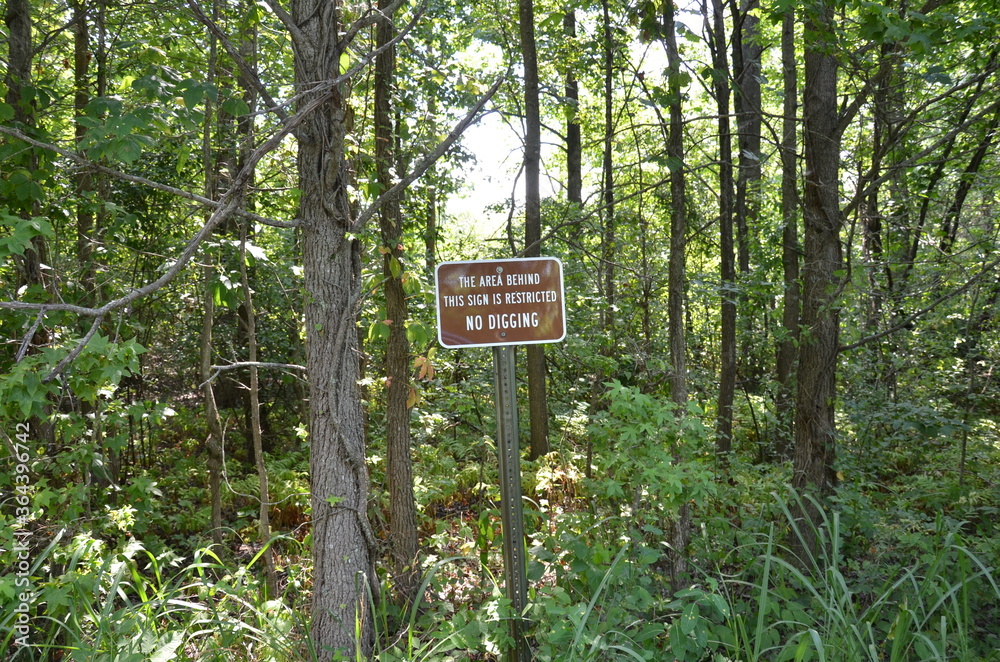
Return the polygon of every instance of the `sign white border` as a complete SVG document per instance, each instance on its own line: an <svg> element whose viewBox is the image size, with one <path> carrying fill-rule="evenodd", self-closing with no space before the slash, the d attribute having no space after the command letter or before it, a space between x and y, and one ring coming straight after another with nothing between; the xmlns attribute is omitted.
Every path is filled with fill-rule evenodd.
<svg viewBox="0 0 1000 662"><path fill-rule="evenodd" d="M488 347L535 344L548 344L561 342L565 339L567 332L567 322L565 304L565 289L563 265L559 257L531 257L479 260L461 260L440 262L435 269L435 309L437 328L437 335L440 346L450 349L458 349L472 347ZM541 340L459 344L447 344L443 342L442 336L441 313L441 295L439 279L439 272L442 266L460 264L497 264L526 261L552 261L558 266L559 280L560 311L562 319L562 335L558 338Z"/></svg>

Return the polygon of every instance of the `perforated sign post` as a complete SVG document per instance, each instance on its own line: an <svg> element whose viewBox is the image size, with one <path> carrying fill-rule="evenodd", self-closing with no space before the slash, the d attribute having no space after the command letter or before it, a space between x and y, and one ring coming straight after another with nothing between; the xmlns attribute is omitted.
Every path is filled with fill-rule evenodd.
<svg viewBox="0 0 1000 662"><path fill-rule="evenodd" d="M516 615L510 624L514 645L506 654L508 661L529 662L530 656L520 617L527 606L527 588L515 375L515 345L560 342L566 335L562 263L556 258L521 258L515 259L440 263L436 271L436 293L439 343L446 347L493 347L495 402L496 406L505 574L507 594Z"/></svg>

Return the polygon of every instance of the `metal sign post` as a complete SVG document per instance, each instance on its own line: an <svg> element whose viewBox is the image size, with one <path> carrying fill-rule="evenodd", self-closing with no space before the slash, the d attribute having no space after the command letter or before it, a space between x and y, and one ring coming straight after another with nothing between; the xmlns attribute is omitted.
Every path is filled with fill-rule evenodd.
<svg viewBox="0 0 1000 662"><path fill-rule="evenodd" d="M530 653L524 633L521 617L527 605L527 585L522 498L515 372L515 347L493 347L495 397L498 432L498 446L503 537L503 552L506 589L515 615L510 624L510 633L514 643L513 649L507 652L507 659L517 662L529 662Z"/></svg>
<svg viewBox="0 0 1000 662"><path fill-rule="evenodd" d="M521 258L515 259L439 263L436 272L436 293L439 343L445 347L493 347L493 352L503 540L506 591L514 612L510 627L514 644L505 654L506 662L529 662L531 657L521 617L527 606L527 584L515 372L515 345L559 342L566 336L565 309L561 262L555 258Z"/></svg>

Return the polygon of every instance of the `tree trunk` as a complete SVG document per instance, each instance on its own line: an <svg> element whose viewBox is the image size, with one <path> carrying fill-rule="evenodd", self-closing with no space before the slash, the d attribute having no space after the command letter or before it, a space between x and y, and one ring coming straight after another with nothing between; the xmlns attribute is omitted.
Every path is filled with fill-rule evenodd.
<svg viewBox="0 0 1000 662"><path fill-rule="evenodd" d="M202 384L207 432L206 445L211 507L211 533L213 544L219 548L216 552L220 552L223 541L221 491L223 458L222 445L223 430L215 398L213 385L210 381L212 360L212 342L214 319L214 295L212 285L214 269L210 266L206 266L203 271L204 275L204 290L203 319L200 343L200 377Z"/></svg>
<svg viewBox="0 0 1000 662"><path fill-rule="evenodd" d="M781 42L783 75L783 111L782 134L780 151L782 172L781 191L783 291L782 314L783 333L778 346L776 361L776 377L779 385L775 404L778 427L776 453L779 458L786 459L791 455L793 433L794 372L799 338L799 314L800 302L798 229L797 138L797 113L798 99L795 42L795 17L793 8L788 8L783 17Z"/></svg>
<svg viewBox="0 0 1000 662"><path fill-rule="evenodd" d="M567 201L572 204L582 205L582 150L581 127L577 115L579 108L579 84L574 72L571 67L567 69L565 81L565 94L570 106L567 112L569 117L566 128L567 180ZM576 17L574 9L569 9L564 15L564 33L568 39L576 39Z"/></svg>
<svg viewBox="0 0 1000 662"><path fill-rule="evenodd" d="M525 152L524 159L525 181L525 257L537 257L541 255L541 221L539 184L540 176L540 123L538 67L535 38L533 0L518 0L520 38L524 69L525 125ZM527 347L526 356L529 392L530 444L530 458L535 459L549 452L548 435L548 412L546 386L545 354L543 346L535 344Z"/></svg>
<svg viewBox="0 0 1000 662"><path fill-rule="evenodd" d="M832 6L820 1L806 12L805 29L804 148L805 152L804 241L802 324L804 330L798 363L793 485L799 492L823 496L831 493L836 483L834 468L836 434L834 416L839 328L838 290L840 286L838 272L842 266L840 235L842 216L839 204L839 173L840 141L837 111L837 65L828 43L834 33ZM815 544L812 528L818 524L818 514L810 505L803 514L813 525L801 527L805 535L804 546L811 551Z"/></svg>
<svg viewBox="0 0 1000 662"><path fill-rule="evenodd" d="M357 382L359 372L356 321L361 282L360 242L348 234L352 222L347 192L348 174L343 152L346 129L345 101L347 83L320 93L326 102L306 119L295 134L298 140L299 218L303 219L302 235L310 409L313 572L312 638L321 660L328 660L334 651L353 656L356 648L366 655L372 644L373 630L368 592L373 586L376 546L367 517L368 489L362 409ZM292 0L292 20L299 30L293 42L297 91L311 101L310 90L338 76L341 55L337 38L341 23L336 4L317 0Z"/></svg>
<svg viewBox="0 0 1000 662"><path fill-rule="evenodd" d="M251 271L247 265L246 245L248 237L252 239L255 235L251 221L245 220L241 227L239 260L246 328L246 340L250 379L249 401L250 419L249 424L254 459L258 476L259 514L259 542L267 546L263 554L266 595L270 600L277 597L277 580L273 550L270 546L271 531L269 518L270 510L269 482L264 455L260 411L260 392L258 368L254 365L258 360L257 320L253 298L255 270ZM258 105L251 74L239 68L238 80L249 112L237 118L238 157L235 172L243 172L254 142L254 121ZM256 23L249 22L243 25L239 38L240 55L253 71L252 77L256 79L257 57L257 42ZM244 203L247 209L254 210L253 198L248 196ZM255 179L255 171L251 171L248 181L251 190Z"/></svg>
<svg viewBox="0 0 1000 662"><path fill-rule="evenodd" d="M762 121L761 98L761 56L757 12L759 8L759 0L741 0L738 14L734 16L733 51L733 68L735 76L735 92L734 105L737 127L738 161L734 207L738 275L741 285L738 300L737 338L738 378L755 384L760 378L760 353L754 351L755 343L760 344L754 318L766 308L759 298L751 303L749 292L751 233L758 233L762 171L761 136Z"/></svg>
<svg viewBox="0 0 1000 662"><path fill-rule="evenodd" d="M409 399L411 391L409 344L406 333L408 309L402 282L403 268L401 243L403 232L399 198L395 197L384 204L379 213L380 232L383 245L383 285L389 330L385 359L385 372L387 383L386 424L386 455L389 498L389 541L394 589L401 605L409 602L417 588L417 558L419 545L412 473ZM375 68L374 112L376 177L381 191L392 187L395 140L391 105L396 63L395 47L389 47L377 56ZM395 34L391 18L379 21L377 28L377 48L385 47ZM383 1L379 5L383 9L390 3Z"/></svg>
<svg viewBox="0 0 1000 662"><path fill-rule="evenodd" d="M687 406L686 351L684 304L686 269L686 237L687 223L685 189L682 100L680 80L681 63L676 41L675 17L673 2L668 2L665 9L663 34L668 60L670 101L669 116L668 155L671 161L670 187L671 197L671 232L668 274L668 320L671 363L671 399L677 406L677 416L685 416ZM684 503L680 507L671 532L670 574L674 587L679 588L686 571L686 551L691 531L691 516L689 504ZM682 459L676 443L672 451L675 462Z"/></svg>
<svg viewBox="0 0 1000 662"><path fill-rule="evenodd" d="M432 182L428 189L428 193L425 230L424 231L425 253L425 269L429 278L434 278L437 262L437 243L439 230L438 225L439 208L436 181L436 167L432 166L428 171L428 181ZM428 115L432 118L437 117L437 104L436 97L432 95L428 97Z"/></svg>
<svg viewBox="0 0 1000 662"><path fill-rule="evenodd" d="M671 400L680 406L685 406L687 402L686 363L686 349L684 303L686 272L686 237L687 221L686 210L682 102L680 84L677 76L682 69L676 42L673 5L668 2L664 33L671 81L669 87L670 92L668 154L672 162L670 177L671 223L670 253L668 267L668 330L671 364Z"/></svg>
<svg viewBox="0 0 1000 662"><path fill-rule="evenodd" d="M93 259L95 221L93 176L89 168L80 168L75 179L75 192L77 200L76 221L77 226L76 255L80 273L81 305L91 306L95 304L94 279L95 273ZM84 0L76 0L73 4L74 38L74 111L77 117L83 116L90 99L89 68L90 55L89 38L89 15ZM86 127L78 123L75 130L75 138L77 142L82 140L86 132Z"/></svg>
<svg viewBox="0 0 1000 662"><path fill-rule="evenodd" d="M762 175L761 142L762 111L761 106L761 59L762 48L759 43L758 16L759 0L741 0L739 12L734 18L733 61L734 65L736 94L734 106L736 111L739 152L739 168L737 180L734 213L736 224L739 274L744 277L750 273L750 232L759 215L760 180Z"/></svg>
<svg viewBox="0 0 1000 662"><path fill-rule="evenodd" d="M607 356L614 356L616 339L615 334L616 280L615 260L617 260L615 203L613 160L614 127L613 106L614 48L608 0L602 0L604 56L604 144L602 164L604 217L601 258L603 273L605 303L602 309L602 328L605 334L606 352Z"/></svg>
<svg viewBox="0 0 1000 662"><path fill-rule="evenodd" d="M277 597L277 581L273 553L270 544L270 534L269 511L270 505L268 477L262 445L259 393L259 377L257 367L253 364L257 362L257 342L256 321L249 275L246 264L246 229L244 225L240 248L241 282L246 312L248 359L250 363L250 385L249 398L251 418L250 429L259 484L258 493L260 502L259 513L259 542L263 545L267 546L263 553L266 597L271 600Z"/></svg>
<svg viewBox="0 0 1000 662"><path fill-rule="evenodd" d="M221 551L223 540L221 495L222 473L224 463L223 444L223 429L215 396L213 383L210 379L213 354L213 333L215 317L214 293L213 289L214 267L208 265L203 268L204 287L203 320L200 341L200 373L207 430L206 447L210 491L212 536L213 544ZM215 171L211 137L213 124L214 105L210 99L206 99L204 130L202 140L202 164L205 180L205 196L210 199L216 199L218 192L218 182ZM213 34L209 39L209 53L207 72L208 83L216 82L217 64L217 40ZM218 3L213 1L213 20L218 20Z"/></svg>
<svg viewBox="0 0 1000 662"><path fill-rule="evenodd" d="M600 310L599 327L604 336L600 340L600 355L606 359L615 355L615 271L614 267L615 253L615 228L613 154L614 129L613 104L614 47L611 27L610 10L608 0L602 0L604 63L604 131L602 165L602 196L603 208L598 211L601 222L601 245L596 277L598 293L604 300ZM611 361L603 361L592 376L591 391L591 410L596 412L601 405L601 398L607 376L605 366ZM587 447L586 476L590 477L594 442L590 440Z"/></svg>
<svg viewBox="0 0 1000 662"><path fill-rule="evenodd" d="M7 28L7 66L4 78L6 89L5 102L13 108L13 123L30 135L35 127L34 103L24 99L23 88L31 85L31 77L33 54L31 6L28 0L7 0L4 17ZM30 246L25 249L23 256L14 256L19 281L14 289L20 298L21 286L25 287L23 298L30 301L50 300L42 270L42 264L48 263L48 247L43 236L37 235L31 239ZM50 455L58 452L55 436L55 424L51 417L52 405L46 403L42 417L32 417L28 426L45 445ZM10 168L24 168L33 173L39 169L39 157L37 151L27 146L4 161L4 165ZM15 206L11 197L4 201L11 205L9 210L25 220L39 215L39 201L32 196ZM44 324L39 324L26 347L26 353L33 353L50 342L51 334Z"/></svg>
<svg viewBox="0 0 1000 662"><path fill-rule="evenodd" d="M714 91L718 112L719 146L719 206L721 298L721 333L719 390L716 425L716 452L724 466L732 445L733 423L733 408L736 380L736 322L737 318L736 285L736 275L733 228L733 178L732 139L729 115L730 109L729 67L726 54L726 34L724 26L724 12L721 0L713 0L712 28L709 32L714 70Z"/></svg>
<svg viewBox="0 0 1000 662"><path fill-rule="evenodd" d="M951 253L957 238L962 210L967 198L972 191L981 167L986 156L992 151L997 139L996 130L1000 122L1000 112L996 112L993 117L988 127L984 132L979 146L970 159L963 171L951 202L942 220L941 235L939 246L940 254L947 255Z"/></svg>
<svg viewBox="0 0 1000 662"><path fill-rule="evenodd" d="M31 72L33 55L31 7L27 0L10 0L6 3L5 20L8 36L7 66L3 82L7 89L5 100L14 110L13 122L29 130L34 126L34 111L32 102L24 100L23 88L31 85ZM25 250L23 255L16 258L22 285L41 290L45 286L41 265L47 261L47 246L42 235L36 235L31 241L31 246ZM34 149L29 148L19 157L19 166L34 172L38 167L38 158ZM16 213L23 218L29 219L37 215L37 200L31 199L24 201ZM36 344L45 344L48 340L48 331L40 327ZM31 292L28 296L39 296L41 292Z"/></svg>

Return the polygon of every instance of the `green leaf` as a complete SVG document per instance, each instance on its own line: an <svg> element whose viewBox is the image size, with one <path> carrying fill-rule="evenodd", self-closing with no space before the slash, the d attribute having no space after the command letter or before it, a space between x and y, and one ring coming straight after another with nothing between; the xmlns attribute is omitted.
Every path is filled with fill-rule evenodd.
<svg viewBox="0 0 1000 662"><path fill-rule="evenodd" d="M192 86L182 90L182 96L186 108L193 109L204 99L205 93L204 87L196 86Z"/></svg>
<svg viewBox="0 0 1000 662"><path fill-rule="evenodd" d="M131 138L124 138L118 142L118 148L114 154L123 162L129 163L133 162L141 156L142 151L142 147L139 141Z"/></svg>
<svg viewBox="0 0 1000 662"><path fill-rule="evenodd" d="M430 331L427 326L422 323L415 321L409 321L406 327L407 339L412 345L419 346L426 344L431 337Z"/></svg>
<svg viewBox="0 0 1000 662"><path fill-rule="evenodd" d="M372 341L380 339L386 339L390 334L390 329L383 321L376 321L369 327L368 340Z"/></svg>
<svg viewBox="0 0 1000 662"><path fill-rule="evenodd" d="M148 657L149 662L168 662L176 657L177 649L184 643L184 636L182 632L174 631L166 635L164 643Z"/></svg>
<svg viewBox="0 0 1000 662"><path fill-rule="evenodd" d="M235 117L247 115L250 113L250 107L241 98L235 97L231 97L221 104L222 111L224 111Z"/></svg>
<svg viewBox="0 0 1000 662"><path fill-rule="evenodd" d="M564 17L564 12L552 12L538 24L540 29L548 31L554 31L562 28L562 24Z"/></svg>
<svg viewBox="0 0 1000 662"><path fill-rule="evenodd" d="M682 632L686 635L690 635L695 629L699 622L700 610L697 603L691 603L684 608L680 621L680 627Z"/></svg>
<svg viewBox="0 0 1000 662"><path fill-rule="evenodd" d="M721 595L717 594L712 594L709 598L721 616L725 619L729 619L730 613L729 605Z"/></svg>

